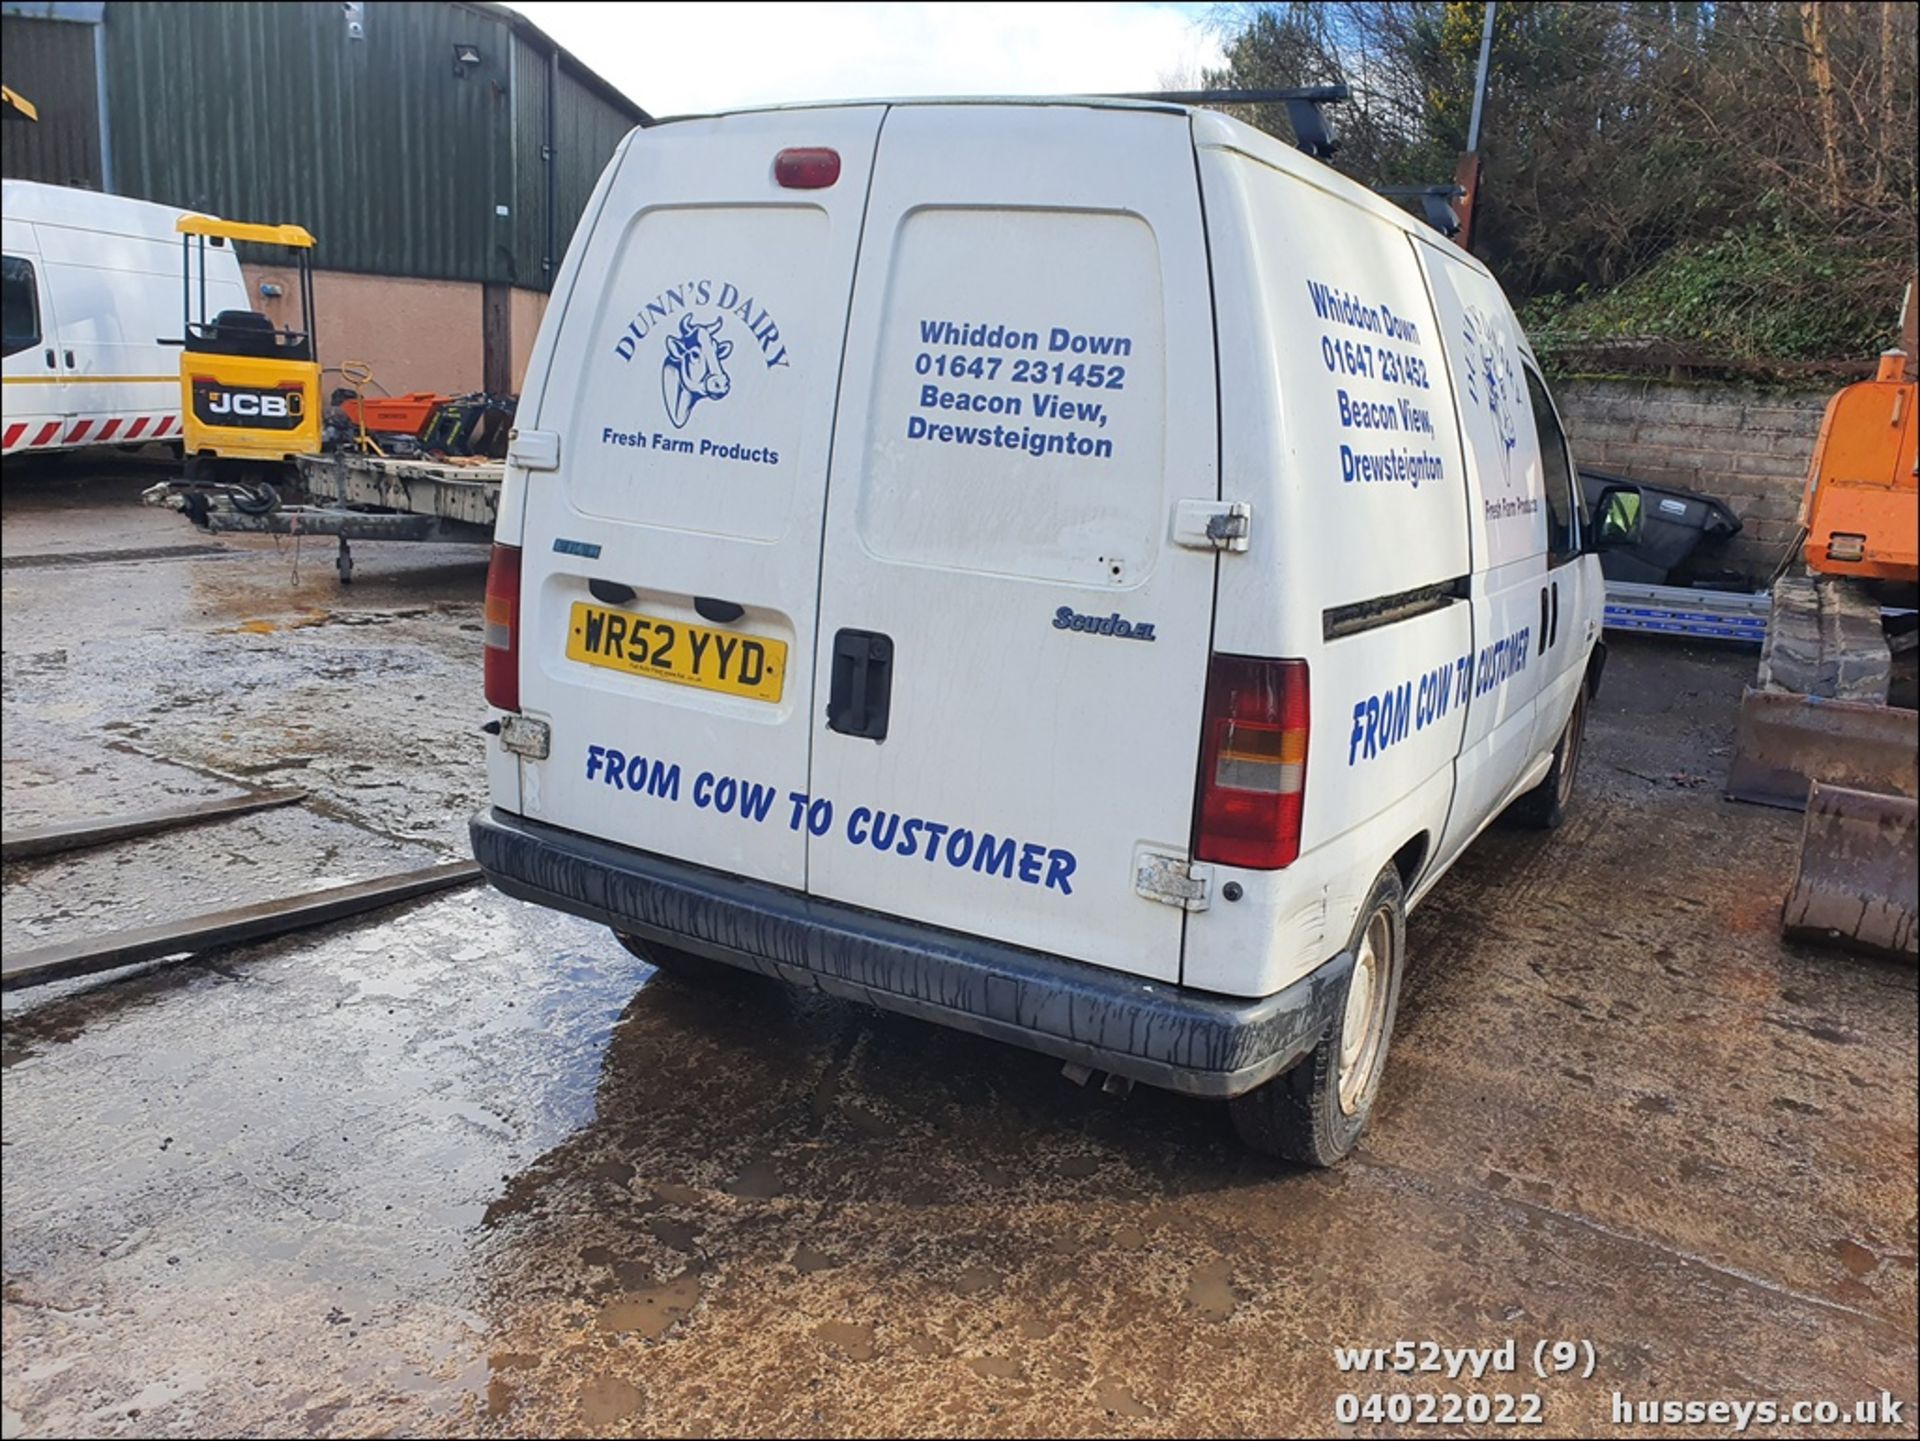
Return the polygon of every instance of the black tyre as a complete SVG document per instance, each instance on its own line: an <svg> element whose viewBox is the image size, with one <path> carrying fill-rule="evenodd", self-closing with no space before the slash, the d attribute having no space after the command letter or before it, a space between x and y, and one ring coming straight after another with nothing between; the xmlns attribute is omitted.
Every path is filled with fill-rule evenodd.
<svg viewBox="0 0 1920 1441"><path fill-rule="evenodd" d="M1588 702L1587 690L1583 684L1569 718L1555 749L1550 770L1540 784L1513 802L1506 813L1509 820L1525 828L1544 830L1556 829L1564 822L1570 809L1578 768Z"/></svg>
<svg viewBox="0 0 1920 1441"><path fill-rule="evenodd" d="M645 940L616 930L613 935L630 953L668 975L691 984L715 989L736 988L756 983L763 978L756 973L662 944Z"/></svg>
<svg viewBox="0 0 1920 1441"><path fill-rule="evenodd" d="M1389 1047L1405 965L1405 908L1402 881L1391 863L1378 875L1363 905L1348 950L1355 957L1343 1006L1314 1051L1294 1068L1228 1103L1233 1124L1242 1141L1255 1150L1310 1166L1331 1167L1354 1150L1370 1116Z"/></svg>

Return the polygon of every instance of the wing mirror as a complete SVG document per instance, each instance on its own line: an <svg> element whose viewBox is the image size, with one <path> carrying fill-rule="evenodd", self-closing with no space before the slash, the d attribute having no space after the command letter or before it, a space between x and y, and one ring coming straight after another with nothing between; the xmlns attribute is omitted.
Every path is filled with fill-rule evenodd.
<svg viewBox="0 0 1920 1441"><path fill-rule="evenodd" d="M1640 487L1629 484L1609 484L1600 491L1591 508L1592 522L1587 538L1586 550L1596 553L1635 546L1641 541L1643 499Z"/></svg>

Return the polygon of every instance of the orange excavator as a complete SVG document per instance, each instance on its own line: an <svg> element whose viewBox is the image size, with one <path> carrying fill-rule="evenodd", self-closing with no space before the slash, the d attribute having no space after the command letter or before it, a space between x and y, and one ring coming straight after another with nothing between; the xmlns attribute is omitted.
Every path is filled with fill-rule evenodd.
<svg viewBox="0 0 1920 1441"><path fill-rule="evenodd" d="M1825 413L1802 505L1801 522L1807 532L1802 554L1805 565L1816 574L1912 585L1920 582L1920 510L1916 498L1916 354L1914 287L1910 283L1903 311L1902 348L1881 354L1875 379L1846 387L1834 396Z"/></svg>
<svg viewBox="0 0 1920 1441"><path fill-rule="evenodd" d="M1739 799L1806 810L1801 855L1782 913L1787 934L1909 960L1920 959L1920 787L1916 783L1920 725L1915 709L1915 614L1920 597L1920 470L1916 461L1917 358L1915 285L1908 285L1899 348L1881 355L1875 378L1843 388L1828 405L1813 453L1800 512L1800 567L1776 582L1757 685L1745 693L1728 795Z"/></svg>

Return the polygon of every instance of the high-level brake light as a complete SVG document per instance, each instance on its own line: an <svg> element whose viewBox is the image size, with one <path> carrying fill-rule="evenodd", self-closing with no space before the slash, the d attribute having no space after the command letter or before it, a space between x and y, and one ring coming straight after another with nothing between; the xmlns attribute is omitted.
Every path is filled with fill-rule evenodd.
<svg viewBox="0 0 1920 1441"><path fill-rule="evenodd" d="M781 150L775 159L774 172L777 183L784 188L807 189L829 188L836 183L841 171L841 158L836 150L825 147L795 147Z"/></svg>

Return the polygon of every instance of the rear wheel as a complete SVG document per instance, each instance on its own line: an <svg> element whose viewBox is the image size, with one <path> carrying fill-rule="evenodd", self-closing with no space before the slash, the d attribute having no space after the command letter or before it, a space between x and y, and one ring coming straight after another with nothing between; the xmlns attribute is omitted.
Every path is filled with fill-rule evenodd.
<svg viewBox="0 0 1920 1441"><path fill-rule="evenodd" d="M756 973L615 930L613 935L630 953L676 979L695 985L717 989L749 985L760 979Z"/></svg>
<svg viewBox="0 0 1920 1441"><path fill-rule="evenodd" d="M1354 959L1341 1012L1311 1054L1292 1069L1230 1102L1230 1112L1237 1134L1251 1148L1310 1166L1330 1167L1354 1150L1370 1115L1389 1047L1405 962L1404 892L1397 869L1389 864L1376 879L1361 910L1349 947Z"/></svg>
<svg viewBox="0 0 1920 1441"><path fill-rule="evenodd" d="M1588 700L1584 684L1577 695L1573 709L1554 752L1550 770L1540 784L1514 802L1507 813L1513 821L1528 828L1546 830L1558 828L1565 820L1570 808L1577 772Z"/></svg>

